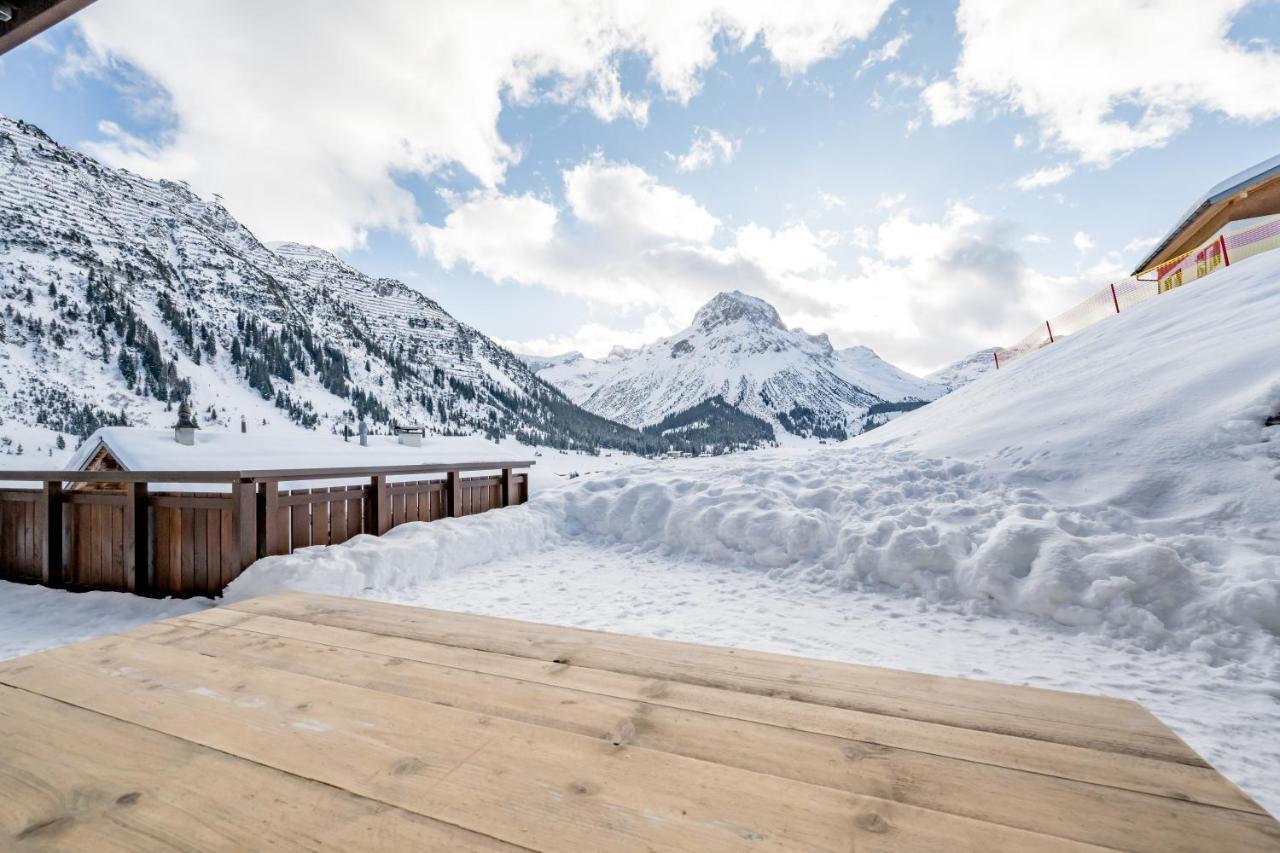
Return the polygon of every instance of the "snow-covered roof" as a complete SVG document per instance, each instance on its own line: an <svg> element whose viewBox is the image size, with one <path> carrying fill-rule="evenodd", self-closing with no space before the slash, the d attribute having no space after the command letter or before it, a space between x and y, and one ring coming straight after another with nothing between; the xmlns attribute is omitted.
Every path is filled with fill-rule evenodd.
<svg viewBox="0 0 1280 853"><path fill-rule="evenodd" d="M500 450L489 442L487 452L470 441L462 445L455 441L427 437L419 449L402 445L392 436L369 436L369 447L361 447L355 435L346 443L340 436L297 429L236 431L198 430L195 445L187 446L175 442L173 430L129 427L106 427L96 431L77 449L66 466L66 470L82 470L104 446L124 469L134 471L234 471L427 464L454 462L504 461Z"/></svg>
<svg viewBox="0 0 1280 853"><path fill-rule="evenodd" d="M1176 224L1158 243L1134 270L1135 274L1142 272L1174 241L1181 232L1207 209L1226 200L1237 193L1246 191L1274 177L1280 176L1280 155L1276 155L1237 173L1216 184L1196 200L1179 219Z"/></svg>

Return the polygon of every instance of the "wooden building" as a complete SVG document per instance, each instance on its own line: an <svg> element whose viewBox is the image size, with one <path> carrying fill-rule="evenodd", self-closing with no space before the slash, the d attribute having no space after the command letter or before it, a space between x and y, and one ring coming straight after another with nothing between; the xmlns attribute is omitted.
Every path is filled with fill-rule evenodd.
<svg viewBox="0 0 1280 853"><path fill-rule="evenodd" d="M1178 221L1174 227L1136 267L1133 274L1139 275L1193 250L1212 237L1230 223L1271 215L1280 214L1280 154L1240 172L1219 183L1200 197Z"/></svg>

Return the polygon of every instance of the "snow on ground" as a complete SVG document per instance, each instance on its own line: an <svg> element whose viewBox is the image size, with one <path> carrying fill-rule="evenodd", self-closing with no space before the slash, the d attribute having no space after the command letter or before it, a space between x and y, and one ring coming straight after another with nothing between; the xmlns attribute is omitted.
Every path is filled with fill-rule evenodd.
<svg viewBox="0 0 1280 853"><path fill-rule="evenodd" d="M101 591L78 593L0 581L0 660L43 650L54 646L121 631L156 620L175 617L213 606L208 599L177 600L173 599L155 600L127 594Z"/></svg>
<svg viewBox="0 0 1280 853"><path fill-rule="evenodd" d="M231 599L296 588L577 625L1131 697L1144 702L1268 808L1280 812L1280 436L1262 422L1280 407L1280 364L1274 342L1280 323L1280 251L1252 259L1096 325L845 445L586 469L574 480L548 472L529 505L471 518L401 526L387 535L260 561L230 587Z"/></svg>

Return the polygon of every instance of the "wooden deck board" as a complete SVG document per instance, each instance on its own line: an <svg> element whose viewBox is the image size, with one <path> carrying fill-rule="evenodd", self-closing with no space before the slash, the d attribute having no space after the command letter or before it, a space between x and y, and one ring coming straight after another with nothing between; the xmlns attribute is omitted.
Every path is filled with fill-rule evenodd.
<svg viewBox="0 0 1280 853"><path fill-rule="evenodd" d="M310 595L285 594L212 610L0 664L0 844L34 849L309 848L612 850L1280 850L1280 826L1139 706L1114 700L604 634Z"/></svg>

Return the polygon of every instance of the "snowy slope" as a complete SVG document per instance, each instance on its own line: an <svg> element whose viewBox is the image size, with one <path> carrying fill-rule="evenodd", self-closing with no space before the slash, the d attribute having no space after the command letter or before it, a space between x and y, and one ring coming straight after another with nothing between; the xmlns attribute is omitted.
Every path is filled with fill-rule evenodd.
<svg viewBox="0 0 1280 853"><path fill-rule="evenodd" d="M502 555L510 542L582 540L651 549L843 588L889 588L934 602L952 602L984 612L1027 615L1053 624L1100 631L1144 647L1190 649L1210 662L1256 659L1275 667L1280 621L1280 440L1263 424L1267 413L1280 410L1280 369L1274 338L1280 326L1280 257L1254 258L1200 283L1142 305L975 382L840 448L760 452L722 460L656 464L551 491L520 511L475 523L493 528L475 535L494 543L466 556L434 544L430 531L402 546L370 547L368 557L338 548L251 572L240 584L250 591L273 587L294 570L294 582L327 588L321 577L346 577L336 591L361 589L375 559L378 573L412 572L425 553L465 565Z"/></svg>
<svg viewBox="0 0 1280 853"><path fill-rule="evenodd" d="M995 369L994 353L998 348L980 350L956 361L927 375L926 380L942 386L950 390L954 390Z"/></svg>
<svg viewBox="0 0 1280 853"><path fill-rule="evenodd" d="M842 436L857 433L866 410L875 403L934 399L945 390L890 365L865 346L836 350L827 337L786 328L771 304L736 291L719 294L698 311L690 328L636 350L616 349L604 360L592 360L575 353L535 362L538 375L592 412L635 426L647 425L718 395L747 413L767 420L792 434Z"/></svg>
<svg viewBox="0 0 1280 853"><path fill-rule="evenodd" d="M207 424L235 426L243 413L253 423L290 424L330 431L361 416L375 423L419 422L438 432L513 436L556 445L593 446L627 432L597 422L533 376L524 363L477 331L455 320L438 304L397 281L366 276L325 251L296 244L263 245L216 201L201 200L183 185L140 178L58 145L32 125L0 118L0 419L46 432L28 438L47 446L57 432L76 437L117 422L168 427L171 401L190 396Z"/></svg>

